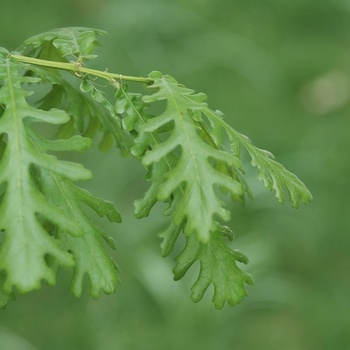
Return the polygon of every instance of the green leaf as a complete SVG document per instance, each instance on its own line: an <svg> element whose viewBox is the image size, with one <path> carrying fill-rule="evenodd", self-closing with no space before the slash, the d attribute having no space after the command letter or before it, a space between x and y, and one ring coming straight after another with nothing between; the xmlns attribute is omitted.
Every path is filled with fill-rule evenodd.
<svg viewBox="0 0 350 350"><path fill-rule="evenodd" d="M93 139L99 131L103 134L100 148L106 152L113 144L119 148L123 156L129 155L131 144L130 135L126 132L122 130L120 121L118 115L111 104L104 95L104 93L96 88L94 84L87 78L83 80L84 90L77 89L64 79L48 70L23 64L23 68L31 71L32 73L41 78L42 83L43 82L52 84L52 88L38 103L38 107L45 110L48 110L54 107L58 107L65 110L71 116L71 120L67 123L61 126L57 136L65 139L74 135L77 131L81 133L85 136ZM88 97L85 92L94 91L95 100ZM89 121L87 127L84 127L85 120Z"/></svg>
<svg viewBox="0 0 350 350"><path fill-rule="evenodd" d="M181 85L171 77L165 76L158 72L153 72L148 76L155 82L147 88L153 93L142 98L145 104L141 104L137 96L132 96L125 90L119 94L120 103L127 116L124 120L124 126L136 133L135 145L132 149L133 153L141 158L142 162L149 170L147 178L153 182L142 199L135 202L136 215L147 216L150 210L157 200L169 202L169 207L163 214L173 216L170 225L159 234L163 240L161 246L162 255L166 256L170 254L181 231L185 233L187 242L184 250L176 258L177 263L174 269L175 280L179 280L196 260L200 261L201 268L198 280L192 287L192 299L196 302L201 300L209 285L213 283L215 290L213 300L216 307L221 310L227 300L231 306L241 302L246 295L245 283L253 284L251 276L238 268L237 262L249 263L247 257L238 250L233 250L224 243L222 237L233 238L232 231L214 220L216 216L227 222L230 213L224 209L224 204L219 198L214 186L219 186L223 193L230 193L233 200L244 201L244 192L251 198L252 194L243 176L244 171L241 159L241 146L245 147L251 156L253 165L257 166L259 170L258 178L270 189L274 188L278 199L283 202L283 185L288 190L293 206L297 207L300 198L304 204L312 198L310 193L302 182L278 163L272 160L270 153L257 148L244 136L238 133L224 122L222 113L208 109L204 93L197 94ZM147 105L163 100L167 103L162 115L155 117L143 113ZM223 143L223 131L229 135L229 150Z"/></svg>
<svg viewBox="0 0 350 350"><path fill-rule="evenodd" d="M169 255L173 250L177 239L179 235L183 228L183 222L176 226L172 221L169 226L166 229L159 233L159 237L163 239L162 243L161 244L161 253L163 257L165 257Z"/></svg>
<svg viewBox="0 0 350 350"><path fill-rule="evenodd" d="M251 285L254 283L252 276L243 271L237 266L237 262L248 263L248 259L243 253L238 250L232 250L222 240L223 233L218 230L212 233L208 243L204 244L198 241L196 237L192 234L186 238L186 245L184 249L175 259L177 263L173 270L175 280L182 278L189 268L198 260L200 263L200 270L198 279L192 287L192 293L191 298L195 303L201 300L210 284L214 284L214 293L213 300L214 304L217 309L222 309L226 301L231 307L241 302L247 294L245 283Z"/></svg>
<svg viewBox="0 0 350 350"><path fill-rule="evenodd" d="M171 77L154 71L147 80L124 76L126 80L154 82L146 87L151 95L145 96L129 92L127 86L112 79L118 75L110 75L109 84L117 88L115 106L88 74L102 75L93 70L85 69L86 75L75 73L81 80L80 90L74 88L61 76L58 69L34 67L14 60L5 49L0 49L0 184L4 190L0 202L0 230L6 236L0 250L0 308L5 306L12 297L12 287L24 292L40 287L42 279L54 285L58 268L64 266L74 268L71 289L76 297L82 294L85 275L90 280L90 294L96 299L102 291L108 294L114 292L119 281L118 275L119 269L104 247L105 242L110 248L115 249L115 241L91 220L84 210L86 206L111 221L120 222L120 215L111 202L100 199L75 185L74 181L90 179L92 174L79 164L60 161L51 152L69 151L82 152L92 145L92 139L99 130L104 134L99 148L106 150L115 142L125 155L130 151L148 170L146 178L152 183L141 199L135 201L135 217L147 217L158 200L169 204L163 214L171 217L169 226L160 233L162 256L169 256L181 232L186 235L186 248L175 258L174 279L179 280L197 260L200 264L199 276L192 288L192 300L200 301L208 287L213 284L215 306L220 310L227 301L231 306L241 302L247 293L244 285L253 283L251 276L238 268L237 262L249 263L247 257L238 250L233 250L224 243L223 237L233 240L233 232L216 220L229 221L230 214L221 198L228 193L234 201L244 201L246 195L253 196L244 178L244 171L241 159L241 147L246 148L251 157L253 166L258 167L258 177L269 190L275 190L277 199L283 204L285 188L293 206L298 207L300 201L306 203L312 199L311 194L299 179L274 160L272 154L253 146L250 140L225 123L221 112L209 109L205 95L186 88ZM69 70L84 66L83 61L96 58L91 54L97 42L95 37L105 32L87 28L64 28L50 31L28 39L20 49L21 53L50 60L67 61L68 56L75 59L74 65L49 64ZM22 84L29 86L41 82L51 84L52 88L39 103L37 109L28 105L26 98L32 93L23 89ZM32 124L39 122L60 125L59 136L65 139L46 140L33 130ZM157 117L144 111L161 101L165 101L165 109ZM48 66L47 62L16 57L20 60ZM26 69L25 77L18 74ZM77 136L77 131L86 137ZM85 128L84 119L89 122Z"/></svg>
<svg viewBox="0 0 350 350"><path fill-rule="evenodd" d="M106 35L105 31L90 28L78 27L69 27L65 28L56 29L36 35L26 40L19 49L19 51L24 52L29 50L34 51L41 48L40 58L47 59L52 58L51 51L48 46L48 44L58 50L61 54L61 56L77 56L79 63L83 60L90 60L98 56L90 54L98 43L96 36Z"/></svg>
<svg viewBox="0 0 350 350"><path fill-rule="evenodd" d="M273 160L274 156L269 152L255 147L251 142L248 137L239 133L223 121L221 112L214 112L208 108L204 108L203 112L210 120L216 129L220 124L226 131L229 137L231 145L230 146L233 154L240 157L240 144L244 146L250 155L252 160L252 165L258 167L258 179L261 180L268 189L276 191L276 197L280 203L284 203L284 195L283 186L287 189L292 206L298 208L300 199L302 203L306 204L312 200L312 196L310 192L301 180L295 175L287 170L279 163Z"/></svg>
<svg viewBox="0 0 350 350"><path fill-rule="evenodd" d="M189 235L195 232L200 241L207 242L210 238L210 232L215 230L214 215L226 221L230 219L230 213L223 208L224 204L218 197L215 191L214 185L218 185L230 191L233 196L241 196L243 192L243 187L238 181L219 171L216 167L212 165L212 161L217 162L224 162L228 166L240 167L241 163L238 158L211 146L201 138L198 132L200 126L193 117L197 111L206 107L202 94L194 95L192 90L187 89L168 76L164 76L157 72L149 75L154 81L150 89L157 91L150 96L146 96L142 99L147 103L163 100L167 101L166 110L159 116L148 120L146 124L141 128L142 131L152 133L165 126L170 124L174 125L170 135L164 142L155 146L151 151L147 151L141 160L145 166L155 164L174 152L177 148L181 148L181 155L176 165L166 175L166 179L159 188L157 195L158 200L168 201L177 188L183 188L183 195L174 212L174 224L178 224L185 219L184 234Z"/></svg>
<svg viewBox="0 0 350 350"><path fill-rule="evenodd" d="M32 168L53 173L57 176L71 181L91 179L91 173L79 164L62 161L51 155L41 152L40 148L44 147L44 143L39 141L31 127L31 123L40 122L58 124L67 122L70 118L65 112L58 110L45 111L37 109L28 105L25 97L29 96L31 92L23 90L21 84L26 83L37 83L40 79L31 77L22 77L17 73L21 66L14 60L5 55L0 55L0 80L4 80L0 93L0 104L4 106L5 110L0 120L0 134L6 134L7 144L0 162L0 184L7 185L0 205L0 230L5 230L5 240L0 249L0 269L6 270L6 279L3 285L4 294L9 294L14 285L21 293L40 288L41 279L46 280L50 285L54 284L56 279L55 272L46 264L46 257L50 256L60 265L70 267L74 266L74 260L72 255L64 250L60 242L49 235L42 224L42 218L46 219L64 231L75 236L83 236L83 230L79 223L74 218L67 216L63 209L47 201L41 192L32 174Z"/></svg>
<svg viewBox="0 0 350 350"><path fill-rule="evenodd" d="M96 87L96 85L87 77L85 77L80 85L80 90L85 93L90 92L92 99L98 103L92 104L85 104L90 107L88 113L91 118L98 118L104 137L99 147L106 152L108 150L113 140L124 156L128 155L130 151L131 143L130 135L121 127L120 117L115 108L108 100L105 93ZM96 122L92 121L92 125L96 128Z"/></svg>
<svg viewBox="0 0 350 350"><path fill-rule="evenodd" d="M99 147L106 152L109 148L113 140L124 156L129 155L131 144L132 144L129 133L122 129L119 115L114 106L108 100L105 93L96 87L96 85L87 77L85 77L80 85L81 92L87 93L90 92L92 99L98 103L85 103L87 115L89 115L90 121L90 125L88 129L85 133L85 135L93 135L96 131L96 129L100 128L104 135L103 139Z"/></svg>
<svg viewBox="0 0 350 350"><path fill-rule="evenodd" d="M51 69L47 69L39 67L32 66L28 64L22 64L22 68L27 70L28 74L38 77L42 83L51 84L52 86L51 90L38 101L37 104L38 108L45 110L49 110L53 108L57 108L64 109L74 121L74 127L78 132L82 133L84 129L84 115L83 111L84 103L79 90L74 87L67 81L60 76L59 73Z"/></svg>
<svg viewBox="0 0 350 350"><path fill-rule="evenodd" d="M149 133L142 132L142 126L153 116L145 113L144 109L148 107L148 105L142 101L142 94L130 93L126 84L124 84L117 90L115 108L118 114L124 115L123 124L124 128L132 133L130 135L138 135L131 150L134 156L141 157L147 149L161 143L161 140L157 132ZM157 195L159 188L162 184L166 174L172 166L176 164L177 158L171 155L156 163L146 167L148 171L146 178L153 183L141 199L134 201L134 213L137 218L142 218L148 216L152 208L158 200Z"/></svg>
<svg viewBox="0 0 350 350"><path fill-rule="evenodd" d="M107 216L111 222L121 222L121 217L111 202L97 198L88 192L72 184L69 180L60 178L53 173L45 172L42 175L42 190L48 199L65 210L67 216L72 217L77 221L84 231L84 235L80 237L75 237L71 235L67 235L63 230L59 229L54 231L55 238L59 240L66 251L69 251L74 257L75 263L72 281L70 289L77 298L82 295L84 275L87 275L90 283L90 294L93 298L97 299L101 290L107 294L114 292L119 279L117 275L119 269L111 257L107 253L101 242L102 238L111 248L116 249L114 240L92 222L80 207L79 202L84 203L92 209L100 216Z"/></svg>
<svg viewBox="0 0 350 350"><path fill-rule="evenodd" d="M149 120L142 130L152 132L162 124L176 121L173 116L176 113L182 117L183 123L178 122L183 129L182 137L179 139L176 133L176 122L174 130L169 138L160 146L156 147L154 151L148 152L142 161L146 164L157 161L166 154L173 151L176 147L180 146L183 154L186 147L190 147L188 151L194 158L198 158L194 150L199 147L213 153L213 149L217 157L210 155L215 161L214 169L218 171L215 176L220 173L240 182L248 195L253 196L238 170L244 171L240 159L241 144L245 147L252 158L252 164L258 167L258 177L270 190L275 189L278 200L283 204L284 200L283 186L287 189L293 207L298 207L299 199L305 204L312 199L311 193L301 181L293 174L288 171L280 164L272 159L272 153L256 148L247 137L237 132L230 126L224 122L222 112L210 110L205 102L207 97L203 94L196 94L191 90L187 89L179 84L172 77L162 76L158 71L149 75L156 82L149 87L156 93L143 99L147 102L154 102L164 99L168 100L167 108L161 116ZM164 193L164 188L172 183L168 180L159 191L158 196L161 200L171 192L171 185ZM222 143L222 134L225 129L230 139L230 151L226 150ZM231 190L234 199L242 199L241 193ZM193 132L194 125L201 130L197 133ZM174 170L167 175L179 175ZM185 144L186 139L191 141L193 145ZM204 121L203 114L207 117L208 122ZM195 173L197 167L190 169ZM180 160L179 164L184 165ZM185 166L189 166L188 161ZM181 158L184 159L184 153Z"/></svg>
<svg viewBox="0 0 350 350"><path fill-rule="evenodd" d="M120 283L117 274L119 270L112 258L108 255L101 242L102 239L114 250L116 247L114 240L92 222L82 209L79 203L83 203L96 212L100 217L105 216L112 222L121 222L121 217L119 213L111 202L97 198L87 191L80 188L73 184L71 180L52 171L42 170L40 178L40 189L47 199L47 201L63 209L67 217L73 218L78 224L84 232L83 236L75 237L69 235L59 226L52 230L51 235L61 242L63 248L73 255L75 263L71 286L71 290L77 298L82 294L84 276L87 275L90 282L90 293L92 297L98 298L101 289L106 295L114 292L117 283ZM55 151L71 151L82 152L92 145L91 140L77 135L67 140L45 140L30 130L31 139L38 145L38 149L42 152ZM50 262L51 267L57 270L57 264Z"/></svg>
<svg viewBox="0 0 350 350"><path fill-rule="evenodd" d="M2 272L0 270L0 310L1 310L5 309L9 301L14 300L16 300L16 298L15 294L11 292L9 293L5 293L3 290L3 285L5 281L6 277L6 275Z"/></svg>
<svg viewBox="0 0 350 350"><path fill-rule="evenodd" d="M115 110L120 114L125 114L123 121L124 128L130 131L138 130L138 124L143 125L147 121L147 117L143 110L149 106L141 100L142 95L138 93L133 93L129 92L127 84L122 84L117 91L116 96Z"/></svg>

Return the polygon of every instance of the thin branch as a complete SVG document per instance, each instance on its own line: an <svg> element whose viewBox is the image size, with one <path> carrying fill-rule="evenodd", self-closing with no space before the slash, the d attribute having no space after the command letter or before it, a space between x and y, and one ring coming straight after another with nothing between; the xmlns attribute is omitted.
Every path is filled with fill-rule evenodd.
<svg viewBox="0 0 350 350"><path fill-rule="evenodd" d="M80 64L75 62L69 63L52 61L35 58L18 55L10 54L10 58L11 57L21 62L27 63L35 65L53 68L70 71L75 73L79 76L82 74L87 74L102 78L108 81L115 80L130 81L143 83L148 84L152 84L153 80L148 78L142 77L138 77L123 75L122 74L110 73L106 71L101 71L84 67Z"/></svg>

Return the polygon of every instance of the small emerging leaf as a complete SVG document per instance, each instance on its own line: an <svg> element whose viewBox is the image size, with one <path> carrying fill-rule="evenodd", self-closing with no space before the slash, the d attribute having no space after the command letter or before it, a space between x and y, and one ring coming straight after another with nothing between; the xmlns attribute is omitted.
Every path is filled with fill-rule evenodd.
<svg viewBox="0 0 350 350"><path fill-rule="evenodd" d="M90 92L92 99L98 103L98 104L94 104L90 103L88 104L91 123L86 133L94 133L97 127L100 126L104 135L103 139L99 147L106 152L109 149L113 140L124 156L128 155L131 145L130 135L122 129L121 124L117 110L108 100L105 93L96 87L93 82L86 78L85 77L79 87L85 93ZM99 103L101 107L96 107Z"/></svg>

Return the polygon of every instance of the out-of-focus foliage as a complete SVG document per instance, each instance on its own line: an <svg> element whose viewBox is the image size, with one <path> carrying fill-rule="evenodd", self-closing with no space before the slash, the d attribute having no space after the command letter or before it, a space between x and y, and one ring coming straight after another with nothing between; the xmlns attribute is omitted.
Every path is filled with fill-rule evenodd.
<svg viewBox="0 0 350 350"><path fill-rule="evenodd" d="M0 314L0 343L2 348L29 349L24 339L38 349L129 349L142 348L163 349L216 348L325 350L346 348L350 341L349 296L350 245L349 190L350 108L349 104L350 86L350 8L345 0L300 1L178 0L159 0L47 1L3 0L0 15L0 45L13 50L29 36L54 28L68 26L84 26L100 28L111 34L101 40L103 47L95 67L125 74L142 75L155 69L168 73L198 91L205 91L210 97L210 106L223 110L229 123L249 136L256 145L272 151L278 160L302 179L313 193L314 202L297 210L276 204L272 195L259 190L261 184L254 186L255 171L246 175L252 178L255 201L247 201L245 208L235 207L235 244L251 258L247 271L255 276L255 286L248 289L248 296L243 304L217 312L212 309L210 299L195 305L187 298L193 276L186 277L184 282L175 284L171 279L171 261L159 261L159 239L152 233L164 228L165 222L155 213L130 229L133 199L144 192L142 170L129 159L123 161L133 175L127 175L114 164L119 152L103 158L96 149L85 157L86 168L95 168L95 178L90 189L99 196L111 199L122 212L125 222L116 228L106 224L104 228L117 242L116 258L124 276L115 296L92 301L87 297L78 300L66 294L70 278L62 270L63 286L23 296ZM134 194L123 190L134 185ZM96 189L100 182L105 182L105 188ZM229 96L222 96L222 91L230 91Z"/></svg>

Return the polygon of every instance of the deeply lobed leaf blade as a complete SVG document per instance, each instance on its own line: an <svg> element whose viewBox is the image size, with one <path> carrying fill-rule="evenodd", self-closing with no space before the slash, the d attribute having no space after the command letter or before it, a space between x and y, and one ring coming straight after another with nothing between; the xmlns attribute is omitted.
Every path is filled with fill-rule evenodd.
<svg viewBox="0 0 350 350"><path fill-rule="evenodd" d="M305 204L306 204L312 200L312 195L303 182L295 175L287 170L279 163L274 160L274 156L269 152L258 148L254 146L248 137L239 133L229 125L223 121L223 114L220 112L215 112L206 107L202 112L210 119L212 126L216 129L221 126L222 129L226 130L230 140L230 148L232 153L237 156L240 156L240 146L243 145L246 149L251 157L252 165L258 167L258 179L261 180L268 189L276 191L276 197L280 203L284 203L284 193L283 186L287 189L291 203L294 208L298 208L300 201Z"/></svg>
<svg viewBox="0 0 350 350"><path fill-rule="evenodd" d="M5 108L0 120L0 134L6 134L7 141L0 162L0 183L6 186L0 206L0 230L5 230L5 240L0 249L0 269L5 271L5 278L1 286L4 295L11 296L11 290L15 286L21 293L40 288L41 280L45 280L51 285L55 283L57 266L74 267L72 290L77 297L81 294L83 277L86 273L90 277L91 286L90 293L96 299L101 290L108 294L115 290L115 285L119 280L117 276L118 268L103 247L101 240L105 240L111 248L115 248L115 243L106 233L91 222L81 209L79 202L83 202L93 209L101 216L105 215L112 221L120 222L120 215L115 209L112 203L97 198L74 185L72 181L91 179L91 173L79 164L61 161L47 153L53 151L83 151L91 146L91 140L77 136L67 140L47 140L35 133L31 126L35 122L45 122L53 124L66 123L70 118L65 112L55 109L44 111L30 106L24 98L31 93L22 89L23 82L37 83L40 79L31 77L20 76L18 72L23 66L5 54L0 56L0 78L3 82L0 91L0 102ZM59 84L61 80L50 77L51 81ZM47 178L56 179L50 183Z"/></svg>
<svg viewBox="0 0 350 350"><path fill-rule="evenodd" d="M37 49L48 43L58 50L62 56L75 55L80 59L84 59L89 60L94 58L97 56L89 54L94 50L96 44L99 44L95 37L108 34L101 30L91 28L79 27L67 27L65 28L54 29L31 37L24 41L23 45L18 49L23 52ZM41 55L41 58L49 58ZM45 47L46 51L47 47Z"/></svg>
<svg viewBox="0 0 350 350"><path fill-rule="evenodd" d="M244 272L237 266L237 262L248 263L248 258L240 251L230 249L223 241L221 232L218 230L212 233L209 243L205 244L198 241L194 235L191 235L186 238L186 245L184 249L176 258L176 265L173 270L175 280L182 278L187 271L196 261L200 260L200 268L199 277L192 287L192 293L191 298L195 303L201 300L210 284L214 284L214 293L213 300L214 304L217 309L222 309L226 301L229 305L233 306L241 302L247 294L245 284L254 284L253 279L248 273Z"/></svg>
<svg viewBox="0 0 350 350"><path fill-rule="evenodd" d="M150 138L138 136L135 141L142 145L142 149L149 150L142 154L142 164L152 168L149 177L153 183L146 195L150 193L159 200L168 201L170 205L167 214L172 215L173 219L169 226L160 235L163 239L161 247L163 256L169 255L181 230L187 235L186 247L176 259L177 263L174 269L175 280L181 278L195 261L199 260L201 265L199 278L192 288L192 299L199 302L209 285L213 283L215 290L213 300L217 308L222 308L226 300L231 306L241 302L246 295L244 283L253 284L252 277L238 268L236 262L248 263L246 256L237 250L233 250L224 244L221 235L228 235L214 219L214 215L224 220L228 220L229 216L213 187L218 184L223 192L231 192L233 200L243 200L245 191L252 198L252 194L243 177L244 171L241 161L241 145L247 149L252 158L252 164L259 169L258 178L263 181L265 186L276 191L276 196L282 204L284 200L283 187L287 188L293 206L298 207L299 199L306 204L312 197L305 185L293 174L289 172L281 165L273 160L271 154L252 145L249 139L238 133L224 122L222 113L208 109L205 94L197 94L176 82L172 77L164 76L158 72L153 72L148 76L155 81L149 88L152 94L143 98L144 102L151 103L166 100L166 109L161 115L149 119L140 126L140 133L153 135L163 129L167 129L169 135L156 142L148 142ZM180 153L176 161L163 168L158 177L152 170L161 165L165 158ZM228 134L230 143L228 151L223 143L223 131Z"/></svg>
<svg viewBox="0 0 350 350"><path fill-rule="evenodd" d="M70 289L76 297L80 297L83 291L84 277L88 276L90 284L90 295L97 300L101 290L108 295L115 291L116 285L120 283L118 276L119 269L113 260L107 253L101 242L104 239L112 249L116 248L114 240L92 222L80 207L79 202L83 202L98 213L101 216L106 215L110 221L120 222L121 218L119 213L111 202L97 198L85 190L79 188L66 179L61 178L52 173L44 172L42 176L42 187L43 191L47 197L65 210L68 216L73 217L83 229L84 235L76 237L67 234L58 227L55 231L55 236L62 244L65 250L70 252L74 258L75 264Z"/></svg>
<svg viewBox="0 0 350 350"><path fill-rule="evenodd" d="M204 94L194 95L192 90L186 88L176 82L172 77L164 76L157 71L149 75L155 81L150 87L154 93L143 98L146 103L167 100L166 110L159 116L151 119L140 129L144 132L153 133L171 123L175 124L168 139L155 146L143 156L142 161L145 166L155 164L174 152L177 148L181 148L180 158L176 165L169 169L164 181L158 190L157 199L167 201L178 187L183 189L183 197L178 204L178 208L174 213L174 223L178 224L186 218L184 229L186 235L196 232L198 239L203 242L207 242L210 238L210 232L215 229L214 218L215 214L226 221L230 218L228 211L223 208L223 203L216 194L214 186L218 185L227 189L235 196L240 196L244 193L241 184L212 166L211 160L222 161L229 165L239 165L238 159L218 149L207 144L198 133L198 125L193 117L197 111L206 107ZM189 95L195 102L189 99Z"/></svg>

